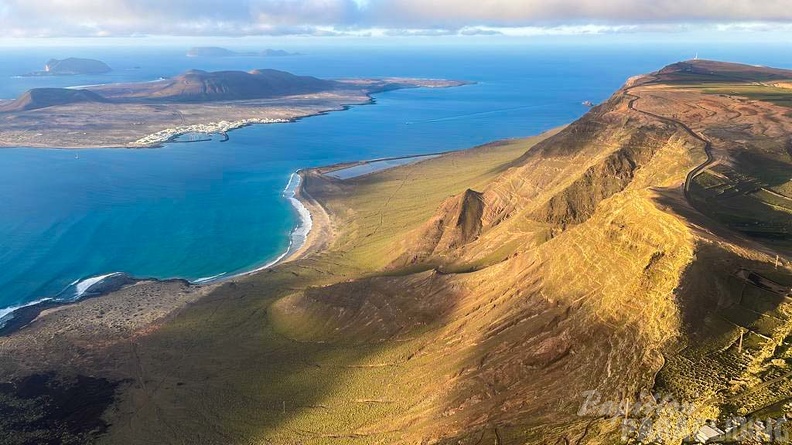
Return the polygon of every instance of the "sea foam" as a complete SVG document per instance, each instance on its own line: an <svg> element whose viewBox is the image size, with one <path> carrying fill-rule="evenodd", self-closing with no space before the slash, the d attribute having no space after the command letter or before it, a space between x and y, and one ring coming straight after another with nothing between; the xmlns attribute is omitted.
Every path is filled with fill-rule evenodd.
<svg viewBox="0 0 792 445"><path fill-rule="evenodd" d="M112 273L91 277L74 281L64 288L59 294L54 297L47 297L16 306L9 307L0 309L0 329L10 320L14 318L14 313L21 309L49 302L56 303L69 303L77 301L90 294L93 289L110 278L121 278L127 276L123 273L119 272Z"/></svg>
<svg viewBox="0 0 792 445"><path fill-rule="evenodd" d="M283 196L287 199L297 212L299 217L299 224L290 232L289 246L283 253L273 260L261 266L249 271L236 274L225 278L232 278L252 274L269 268L277 264L301 248L305 243L309 234L313 227L313 223L310 211L305 206L296 196L302 181L299 171L292 174L283 192Z"/></svg>

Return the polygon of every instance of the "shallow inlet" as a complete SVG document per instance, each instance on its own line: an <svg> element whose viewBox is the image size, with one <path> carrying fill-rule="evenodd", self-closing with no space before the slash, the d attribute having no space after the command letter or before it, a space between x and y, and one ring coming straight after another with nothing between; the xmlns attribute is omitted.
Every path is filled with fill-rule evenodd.
<svg viewBox="0 0 792 445"><path fill-rule="evenodd" d="M326 173L326 176L330 176L342 180L350 179L374 173L403 165L407 165L438 157L439 154L422 155L394 158L367 161L363 161L356 165L349 167L336 170Z"/></svg>

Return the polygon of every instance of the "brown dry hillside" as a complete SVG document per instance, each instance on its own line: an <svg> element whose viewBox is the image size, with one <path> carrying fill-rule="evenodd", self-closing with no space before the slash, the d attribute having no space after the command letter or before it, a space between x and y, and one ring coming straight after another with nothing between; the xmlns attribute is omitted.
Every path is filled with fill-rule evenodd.
<svg viewBox="0 0 792 445"><path fill-rule="evenodd" d="M191 70L173 78L156 82L132 84L119 84L95 87L95 91L106 96L120 101L134 99L151 101L186 102L202 102L259 99L323 92L332 89L337 85L333 82L308 76L298 76L287 72L270 69L260 69L248 72L238 71L227 71L209 72L198 70Z"/></svg>
<svg viewBox="0 0 792 445"><path fill-rule="evenodd" d="M58 326L43 319L1 344L8 357L27 357L24 367L0 362L2 373L18 376L33 372L85 373L123 384L116 403L104 416L109 424L104 443L261 443L624 444L622 425L644 423L644 433L659 443L678 444L708 419L719 420L733 414L761 418L783 415L792 397L792 309L789 243L791 165L785 90L766 84L786 77L785 71L693 60L633 80L574 124L537 138L489 145L342 182L317 171L304 172L304 196L327 211L332 236L324 250L258 274L220 286L163 322L129 334L105 335L101 346L91 346L91 332L74 329L49 338ZM655 399L648 392L689 404L684 412L669 407L650 413L624 410ZM591 390L602 402L580 410ZM36 339L40 363L30 359L30 339Z"/></svg>
<svg viewBox="0 0 792 445"><path fill-rule="evenodd" d="M752 414L792 397L792 375L783 373L787 336L792 328L785 308L792 280L786 261L792 210L790 198L783 194L792 178L786 111L776 104L744 97L719 95L709 89L729 79L734 89L762 85L759 80L792 77L792 72L696 61L664 68L659 74L637 79L575 123L500 168L503 172L476 192L469 189L444 201L428 221L404 237L386 269L390 274L431 268L432 274L354 281L296 294L275 305L284 320L293 316L298 326L324 321L323 328L305 341L342 337L402 338L394 324L410 332L410 320L436 317L421 346L410 355L397 382L422 381L425 401L443 387L444 397L413 406L398 415L399 425L419 437L474 438L491 432L509 443L571 441L587 419L576 416L584 390L596 390L618 403L636 402L640 390L655 389L697 405L685 430L662 433L669 442L682 439L708 418L729 414ZM708 345L706 351L727 349L741 330L755 339L725 358L684 345L689 341ZM717 190L706 189L705 181L718 174L724 184ZM392 308L420 303L429 307L418 313ZM371 429L382 431L396 419L388 417ZM687 85L692 74L707 87ZM761 293L759 301L746 301L749 291ZM361 307L353 310L341 302L355 299ZM409 314L398 324L394 312ZM663 385L653 386L659 370ZM367 304L388 309L370 312ZM772 390L761 386L773 378ZM410 284L421 275L421 286ZM310 323L299 318L310 312ZM745 364L721 365L730 360ZM737 142L726 137L740 134ZM595 425L607 429L607 421Z"/></svg>
<svg viewBox="0 0 792 445"><path fill-rule="evenodd" d="M96 93L82 89L50 88L35 88L23 93L18 99L0 105L0 113L14 112L18 112L71 104L92 103L108 103L107 99Z"/></svg>

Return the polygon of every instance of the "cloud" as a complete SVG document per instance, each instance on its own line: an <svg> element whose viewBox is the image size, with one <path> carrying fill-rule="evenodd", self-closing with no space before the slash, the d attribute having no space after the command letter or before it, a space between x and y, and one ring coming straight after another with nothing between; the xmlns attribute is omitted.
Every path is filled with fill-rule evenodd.
<svg viewBox="0 0 792 445"><path fill-rule="evenodd" d="M385 34L408 35L475 35L501 33L500 28L569 29L591 25L616 29L660 29L687 23L726 24L754 24L743 28L759 30L762 26L771 27L792 23L792 10L786 0L424 0L0 0L0 36L117 35L155 34L160 35L224 35L341 34L354 33L361 36L368 29L386 29Z"/></svg>
<svg viewBox="0 0 792 445"><path fill-rule="evenodd" d="M787 0L565 0L490 0L468 1L446 0L383 0L370 3L369 18L378 22L388 22L395 25L426 26L446 26L485 25L509 27L544 24L579 23L597 23L620 24L675 22L686 21L730 22L735 21L792 21L792 11Z"/></svg>

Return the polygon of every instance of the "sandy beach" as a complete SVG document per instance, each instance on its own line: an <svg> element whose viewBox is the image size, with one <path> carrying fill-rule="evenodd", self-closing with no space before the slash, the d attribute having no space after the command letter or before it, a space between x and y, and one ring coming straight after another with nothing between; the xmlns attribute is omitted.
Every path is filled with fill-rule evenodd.
<svg viewBox="0 0 792 445"><path fill-rule="evenodd" d="M102 413L109 423L111 443L128 443L135 438L149 414L159 416L193 397L226 408L226 401L249 400L249 389L237 394L236 385L261 378L277 391L282 371L299 377L304 369L313 372L345 368L347 361L338 362L340 367L317 368L313 363L319 360L300 350L292 358L291 349L303 345L321 352L336 345L306 343L279 322L290 306L275 302L302 292L352 280L367 272L359 265L384 260L380 249L393 234L409 230L421 222L421 214L404 213L417 196L426 196L422 181L443 177L454 182L461 172L456 162L470 158L468 177L475 177L524 152L528 144L518 143L501 156L498 144L458 152L382 172L382 179L365 174L343 181L323 173L374 162L364 161L297 172L301 179L283 192L287 200L292 187L296 198L310 214L310 230L299 247L295 245L280 263L247 274L198 285L184 281L143 281L103 296L43 310L31 323L8 336L0 336L0 371L8 382L22 382L34 377L32 389L41 393L103 390L101 398L90 393L91 412ZM448 191L430 189L426 209L434 209ZM269 420L271 415L267 403L254 401L254 412ZM196 428L188 423L177 422L177 436ZM289 397L290 403L309 408L313 402ZM382 208L384 196L395 196L392 207ZM410 220L406 228L401 220L394 222L393 212ZM378 239L367 235L385 223ZM355 257L361 248L376 254ZM403 185L408 193L394 195ZM220 399L206 399L207 395L220 394ZM281 413L281 396L275 396ZM491 156L493 161L478 162ZM409 323L421 323L419 317ZM360 227L351 220L365 223ZM312 374L305 381L314 382Z"/></svg>
<svg viewBox="0 0 792 445"><path fill-rule="evenodd" d="M257 274L282 264L302 259L327 248L336 235L328 211L306 191L305 182L317 179L328 180L328 173L391 161L401 161L396 165L383 164L364 173L369 174L406 164L411 159L417 162L434 158L443 154L432 154L380 159L301 170L293 173L284 191L284 196L295 209L299 217L297 226L291 231L289 248L270 263L231 276L221 275L191 282L184 280L130 280L135 282L108 293L67 303L46 299L17 309L0 332L0 340L20 330L43 330L48 333L58 325L67 325L79 335L95 334L96 330L108 330L110 337L128 335L166 319L169 314L215 287L224 283L232 283L242 278ZM170 298L165 295L178 294L179 298ZM135 301L124 301L131 298ZM134 314L128 317L130 311Z"/></svg>

